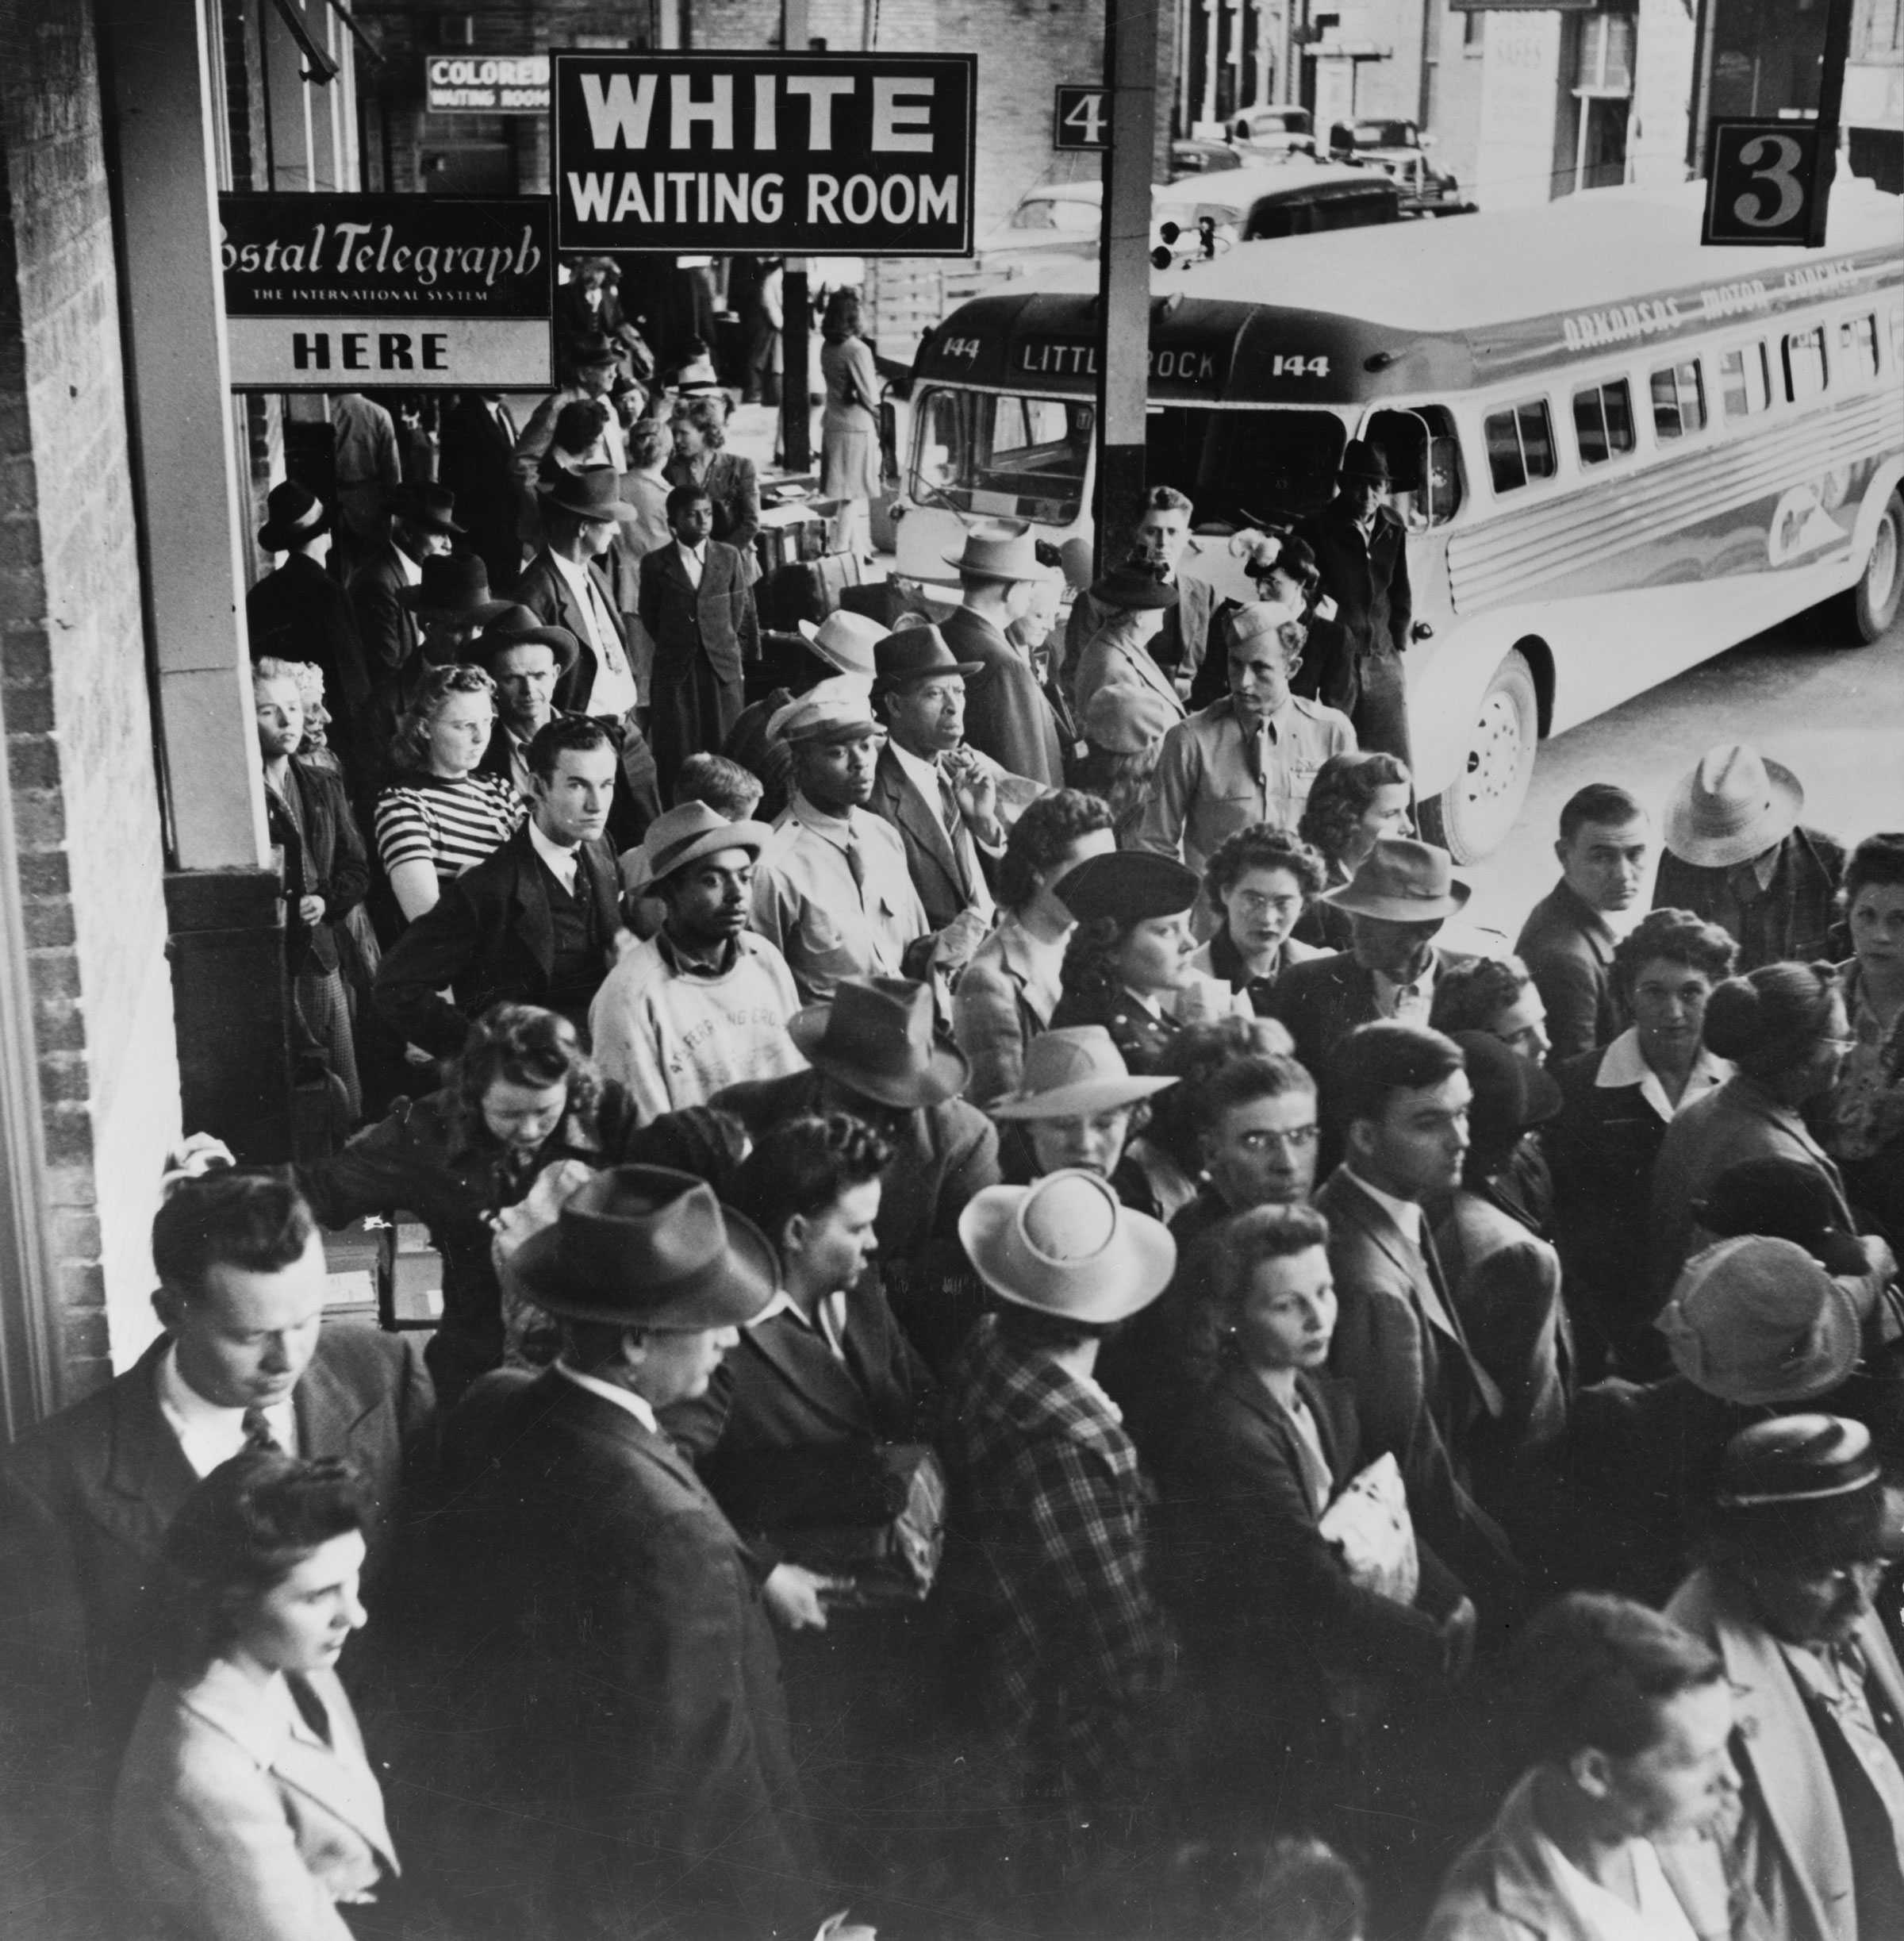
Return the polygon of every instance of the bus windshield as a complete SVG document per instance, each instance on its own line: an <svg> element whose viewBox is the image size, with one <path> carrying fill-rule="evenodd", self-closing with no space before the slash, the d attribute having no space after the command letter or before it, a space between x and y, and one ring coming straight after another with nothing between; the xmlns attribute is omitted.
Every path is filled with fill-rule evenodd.
<svg viewBox="0 0 1904 1941"><path fill-rule="evenodd" d="M1004 396L935 388L924 392L916 408L912 494L923 502L950 505L960 511L1023 518L1057 526L1072 524L1081 511L1094 421L1093 406L1084 402L1027 396Z"/></svg>

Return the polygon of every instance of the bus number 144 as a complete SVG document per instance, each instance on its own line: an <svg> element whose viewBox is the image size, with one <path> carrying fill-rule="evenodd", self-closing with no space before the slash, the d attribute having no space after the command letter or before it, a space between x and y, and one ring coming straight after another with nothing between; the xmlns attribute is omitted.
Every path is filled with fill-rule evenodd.
<svg viewBox="0 0 1904 1941"><path fill-rule="evenodd" d="M1273 359L1272 375L1276 376L1323 378L1328 375L1330 360L1326 355L1307 357L1299 355L1278 355Z"/></svg>

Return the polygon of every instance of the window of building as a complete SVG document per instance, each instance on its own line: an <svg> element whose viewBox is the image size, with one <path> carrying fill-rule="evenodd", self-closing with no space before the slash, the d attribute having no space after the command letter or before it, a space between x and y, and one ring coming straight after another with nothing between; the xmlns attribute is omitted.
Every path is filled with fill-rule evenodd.
<svg viewBox="0 0 1904 1941"><path fill-rule="evenodd" d="M1623 379L1576 392L1572 404L1580 457L1583 465L1595 466L1633 451L1635 439L1629 383Z"/></svg>
<svg viewBox="0 0 1904 1941"><path fill-rule="evenodd" d="M1824 328L1821 325L1805 332L1789 334L1783 339L1783 360L1787 397L1794 403L1821 394L1826 387L1827 375Z"/></svg>
<svg viewBox="0 0 1904 1941"><path fill-rule="evenodd" d="M1708 420L1699 362L1694 359L1652 372L1649 381L1656 435L1662 442L1703 429Z"/></svg>
<svg viewBox="0 0 1904 1941"><path fill-rule="evenodd" d="M1768 410L1772 398L1766 347L1760 342L1737 347L1722 354L1719 371L1723 409L1728 418L1742 418Z"/></svg>
<svg viewBox="0 0 1904 1941"><path fill-rule="evenodd" d="M1471 10L1462 15L1462 33L1461 45L1464 55L1481 57L1485 52L1485 25L1488 17L1485 12Z"/></svg>
<svg viewBox="0 0 1904 1941"><path fill-rule="evenodd" d="M1853 382L1876 375L1878 370L1878 345L1875 317L1867 315L1843 321L1838 326L1838 345L1841 377Z"/></svg>
<svg viewBox="0 0 1904 1941"><path fill-rule="evenodd" d="M1555 449L1549 408L1545 401L1533 401L1490 415L1484 420L1484 432L1493 489L1499 494L1522 488L1531 480L1551 478L1556 471Z"/></svg>

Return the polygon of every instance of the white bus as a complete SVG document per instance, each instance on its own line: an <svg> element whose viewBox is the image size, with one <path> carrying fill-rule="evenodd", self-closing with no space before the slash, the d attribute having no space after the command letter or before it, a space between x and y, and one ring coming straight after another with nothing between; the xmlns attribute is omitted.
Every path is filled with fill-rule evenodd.
<svg viewBox="0 0 1904 1941"><path fill-rule="evenodd" d="M1526 797L1538 739L1573 725L1825 599L1842 596L1858 637L1875 640L1897 613L1904 573L1904 201L1847 178L1835 190L1826 248L1702 248L1697 241L1702 187L1595 191L1537 208L1242 245L1208 264L1159 274L1152 298L1150 478L1191 493L1200 525L1282 526L1325 502L1345 440L1369 438L1386 451L1407 525L1415 618L1433 629L1407 652L1411 731L1423 828L1470 862L1501 842ZM1002 515L1029 520L1054 542L1088 531L1093 480L1094 294L1081 286L969 302L928 334L914 366L910 464L897 540L900 572L940 580L967 518Z"/></svg>

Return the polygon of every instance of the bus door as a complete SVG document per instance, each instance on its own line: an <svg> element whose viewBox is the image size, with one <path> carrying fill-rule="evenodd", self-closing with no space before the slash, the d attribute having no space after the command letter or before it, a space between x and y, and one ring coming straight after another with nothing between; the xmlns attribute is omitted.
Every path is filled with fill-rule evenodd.
<svg viewBox="0 0 1904 1941"><path fill-rule="evenodd" d="M1459 512L1465 495L1461 455L1452 413L1445 405L1426 405L1377 409L1368 413L1358 436L1384 452L1392 479L1390 505L1408 531L1410 575L1417 614L1428 618L1453 610L1446 564L1446 528Z"/></svg>

